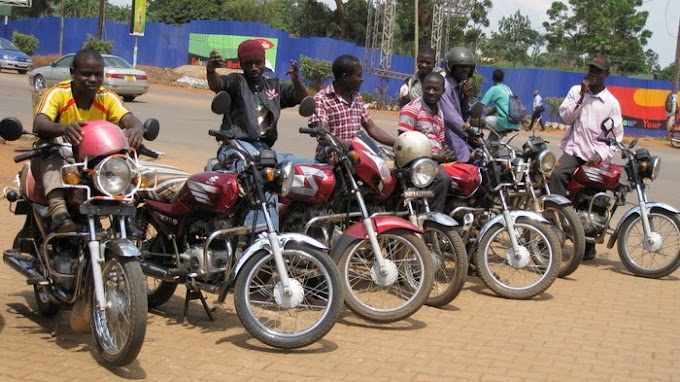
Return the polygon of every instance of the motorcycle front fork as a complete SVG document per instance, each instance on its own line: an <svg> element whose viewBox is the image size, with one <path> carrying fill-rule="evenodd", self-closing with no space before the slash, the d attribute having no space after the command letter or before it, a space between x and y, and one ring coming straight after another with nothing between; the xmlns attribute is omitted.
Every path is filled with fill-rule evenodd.
<svg viewBox="0 0 680 382"><path fill-rule="evenodd" d="M102 276L102 266L105 260L103 250L101 247L100 242L96 238L95 216L90 215L88 218L88 224L90 236L90 240L87 245L88 247L93 278L94 292L97 303L96 305L98 310L104 310L106 307L106 301ZM124 233L124 228L125 230L123 219L119 219L121 225Z"/></svg>

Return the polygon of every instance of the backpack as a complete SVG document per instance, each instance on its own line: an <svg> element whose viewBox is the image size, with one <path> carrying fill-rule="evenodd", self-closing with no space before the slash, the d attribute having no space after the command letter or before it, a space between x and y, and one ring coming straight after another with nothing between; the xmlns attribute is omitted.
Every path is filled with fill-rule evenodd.
<svg viewBox="0 0 680 382"><path fill-rule="evenodd" d="M509 98L508 105L508 113L507 118L510 123L517 124L521 123L524 118L526 110L524 106L517 96L511 94Z"/></svg>

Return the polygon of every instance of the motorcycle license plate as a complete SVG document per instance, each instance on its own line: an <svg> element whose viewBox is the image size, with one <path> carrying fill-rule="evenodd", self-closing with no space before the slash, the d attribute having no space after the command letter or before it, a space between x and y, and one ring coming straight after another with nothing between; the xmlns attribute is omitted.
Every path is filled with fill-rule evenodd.
<svg viewBox="0 0 680 382"><path fill-rule="evenodd" d="M429 198L434 197L434 192L430 190L405 190L403 194L403 197L407 199L424 198Z"/></svg>
<svg viewBox="0 0 680 382"><path fill-rule="evenodd" d="M84 204L79 206L79 212L84 215L106 216L107 215L130 216L134 216L136 213L136 208L131 205L102 205L88 204Z"/></svg>
<svg viewBox="0 0 680 382"><path fill-rule="evenodd" d="M134 75L126 75L125 77L127 82L132 82L136 80L134 79L136 79Z"/></svg>

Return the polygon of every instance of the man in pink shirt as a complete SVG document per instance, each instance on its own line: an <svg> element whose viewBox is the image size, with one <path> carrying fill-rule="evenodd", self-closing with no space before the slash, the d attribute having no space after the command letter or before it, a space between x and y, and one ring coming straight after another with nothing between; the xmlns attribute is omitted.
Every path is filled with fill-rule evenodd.
<svg viewBox="0 0 680 382"><path fill-rule="evenodd" d="M597 139L606 135L601 129L602 122L608 118L612 118L614 122L614 127L612 132L618 141L622 140L624 131L622 121L621 107L617 99L605 88L605 80L609 73L609 64L605 59L598 57L590 61L587 75L580 85L573 86L560 106L559 111L561 117L565 123L571 125L561 142L560 146L564 152L552 173L550 184L551 192L557 194L567 196L566 187L576 169L584 164L594 165L602 161L610 161L616 151ZM584 260L592 259L595 255L593 243L588 243Z"/></svg>

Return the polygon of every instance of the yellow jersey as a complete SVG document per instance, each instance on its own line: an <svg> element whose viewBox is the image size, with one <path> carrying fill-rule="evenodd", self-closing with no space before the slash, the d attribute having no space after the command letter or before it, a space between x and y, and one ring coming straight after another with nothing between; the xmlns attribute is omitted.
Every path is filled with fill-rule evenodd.
<svg viewBox="0 0 680 382"><path fill-rule="evenodd" d="M35 111L35 117L39 114L44 114L54 122L59 123L70 123L80 121L104 120L118 125L123 116L130 112L125 106L122 100L117 94L102 87L99 88L89 109L85 110L78 108L72 92L71 84L71 80L66 80L61 82L47 90L43 96Z"/></svg>

